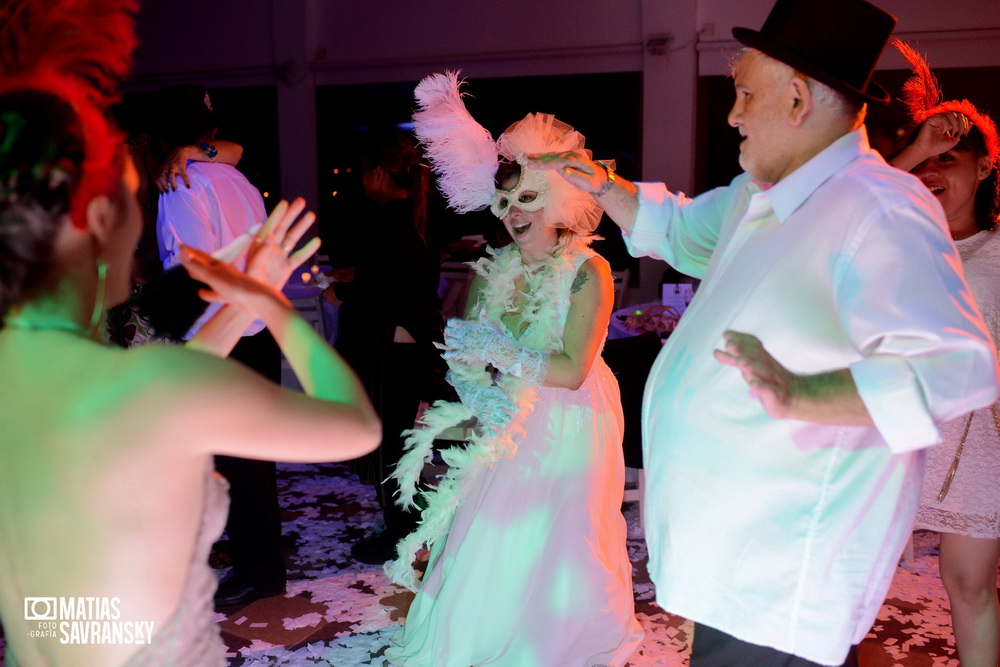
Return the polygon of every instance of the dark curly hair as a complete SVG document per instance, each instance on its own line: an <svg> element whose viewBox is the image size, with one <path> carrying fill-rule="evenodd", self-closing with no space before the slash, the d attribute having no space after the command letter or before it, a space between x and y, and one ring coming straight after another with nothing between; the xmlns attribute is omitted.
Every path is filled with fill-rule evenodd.
<svg viewBox="0 0 1000 667"><path fill-rule="evenodd" d="M982 229L987 230L994 229L1000 221L1000 184L997 165L994 163L990 172L984 180L980 182L975 196L974 207L977 225ZM969 151L978 158L988 155L985 139L978 126L973 125L968 134L956 145L955 150Z"/></svg>
<svg viewBox="0 0 1000 667"><path fill-rule="evenodd" d="M85 158L85 142L78 116L70 105L57 97L40 91L22 90L0 95L0 318L5 316L11 305L23 299L39 287L49 266L56 233L70 211L72 198L79 183Z"/></svg>
<svg viewBox="0 0 1000 667"><path fill-rule="evenodd" d="M195 144L208 140L217 127L215 114L208 104L208 92L204 87L193 84L181 84L160 90L154 96L152 113L153 121L153 136L165 143L168 149Z"/></svg>

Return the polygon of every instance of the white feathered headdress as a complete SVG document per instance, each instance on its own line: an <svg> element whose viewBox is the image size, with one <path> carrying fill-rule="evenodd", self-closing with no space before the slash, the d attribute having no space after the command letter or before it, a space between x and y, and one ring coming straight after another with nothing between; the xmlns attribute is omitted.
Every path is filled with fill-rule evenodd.
<svg viewBox="0 0 1000 667"><path fill-rule="evenodd" d="M510 127L494 142L489 132L470 115L463 102L457 72L429 75L419 83L415 91L418 109L413 118L415 134L422 144L438 178L438 186L447 199L449 206L460 213L483 209L490 206L498 196L494 180L501 156L524 167L524 153L556 152L583 149L584 137L570 126L547 114L530 114ZM596 228L603 211L591 195L577 189L555 171L543 171L534 176L547 181L544 215L546 222L554 226L569 228L578 234L587 235Z"/></svg>
<svg viewBox="0 0 1000 667"><path fill-rule="evenodd" d="M413 118L414 131L432 164L433 170L438 176L438 186L446 198L450 207L460 213L483 209L489 206L495 194L494 179L498 164L498 153L491 135L468 113L459 90L458 72L434 74L423 79L416 88L415 95L419 107Z"/></svg>

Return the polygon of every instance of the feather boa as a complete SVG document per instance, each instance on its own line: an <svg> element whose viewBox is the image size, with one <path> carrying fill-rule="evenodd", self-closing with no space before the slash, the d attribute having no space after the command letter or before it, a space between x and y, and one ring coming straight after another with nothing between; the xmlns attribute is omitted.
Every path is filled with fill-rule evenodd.
<svg viewBox="0 0 1000 667"><path fill-rule="evenodd" d="M433 456L433 443L444 430L468 420L472 415L462 403L437 402L424 413L418 428L404 432L406 452L391 475L399 481L400 494L396 504L409 508L424 506L418 528L397 544L397 559L386 564L385 570L390 580L415 591L420 584L412 565L418 550L425 545L431 546L449 531L457 507L470 493L479 473L503 458L512 458L526 434L524 426L537 401L537 387L511 375L500 375L497 382L517 407L517 413L509 424L493 437L477 429L467 443L448 448L440 453L448 468L435 487L418 489L423 469ZM569 305L570 288L578 266L595 254L587 247L593 239L572 236L556 248L551 259L540 266L529 270L522 264L520 252L513 244L502 250L488 249L489 256L471 264L487 281L478 305L494 323L499 323L502 314L512 312L517 281L524 279L521 315L526 327L519 342L529 348L557 353L563 350L562 336ZM483 384L493 381L487 369L448 361L450 369L464 380Z"/></svg>

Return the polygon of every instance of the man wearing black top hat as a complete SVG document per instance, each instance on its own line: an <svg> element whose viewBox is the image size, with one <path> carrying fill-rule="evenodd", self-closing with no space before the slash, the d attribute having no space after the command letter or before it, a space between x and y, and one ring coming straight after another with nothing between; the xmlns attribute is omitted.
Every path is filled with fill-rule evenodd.
<svg viewBox="0 0 1000 667"><path fill-rule="evenodd" d="M624 231L631 253L664 259L681 272L704 279L700 290L651 370L644 399L645 531L659 605L696 622L691 665L847 665L876 617L914 518L923 469L922 450L941 440L935 424L991 402L997 393L996 357L961 273L959 260L937 201L917 179L890 167L869 147L863 123L866 104L888 99L870 77L896 19L864 0L778 0L760 31L734 28L734 36L746 46L734 69L736 99L728 121L741 133L740 162L745 171L729 185L691 199L668 192L663 184L631 184L579 153L534 155L534 167L558 169L579 188L592 193Z"/></svg>

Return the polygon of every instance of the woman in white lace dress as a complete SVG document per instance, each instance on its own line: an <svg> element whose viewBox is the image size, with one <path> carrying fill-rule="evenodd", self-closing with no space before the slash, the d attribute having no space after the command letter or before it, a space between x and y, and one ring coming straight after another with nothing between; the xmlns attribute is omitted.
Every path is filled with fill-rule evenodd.
<svg viewBox="0 0 1000 667"><path fill-rule="evenodd" d="M963 666L995 666L1000 658L1000 615L996 592L998 559L1000 555L1000 417L997 403L942 426L943 444L930 450L916 527L940 532L940 570L950 601L956 642ZM962 259L965 276L995 343L1000 341L1000 233L998 227L998 162L1000 143L994 122L966 100L941 103L936 83L920 57L903 44L901 49L914 66L917 75L907 83L906 97L919 129L913 142L892 161L895 166L912 171L937 196L945 212L949 229Z"/></svg>
<svg viewBox="0 0 1000 667"><path fill-rule="evenodd" d="M434 490L420 494L426 507L420 527L400 544L400 559L386 568L394 580L418 588L410 564L418 546L431 544L430 563L404 625L386 654L394 665L448 667L483 665L530 667L624 665L644 635L634 615L631 570L625 544L627 530L620 509L623 491L622 415L617 382L600 356L614 299L609 264L587 246L601 213L593 197L575 189L556 173L523 169L524 153L583 149L583 136L547 114L530 114L502 134L495 146L486 134L482 161L487 179L473 205L490 206L514 241L478 261L465 319L450 321L445 333L449 377L462 403L437 403L424 418L425 428L412 434L409 451L397 469L406 503L414 499L419 474L437 432L475 415L480 425L469 443L443 453L450 470ZM413 119L454 208L470 203L469 189L449 187L458 158L441 156L439 136L428 130L429 118L444 103L463 112L454 76L436 76L422 82L416 94L424 110ZM484 130L467 117L466 133L483 138Z"/></svg>

